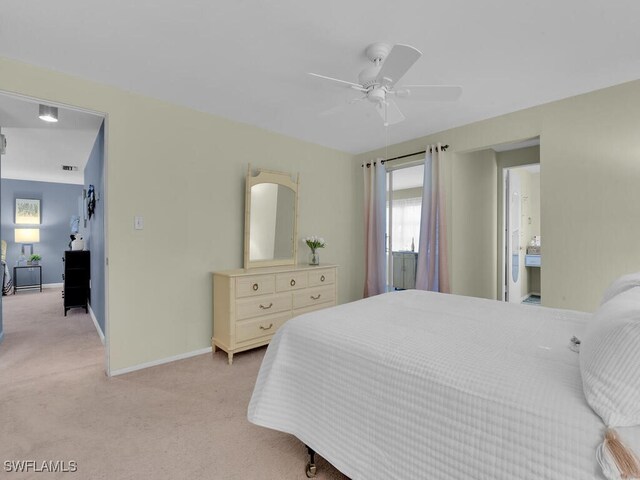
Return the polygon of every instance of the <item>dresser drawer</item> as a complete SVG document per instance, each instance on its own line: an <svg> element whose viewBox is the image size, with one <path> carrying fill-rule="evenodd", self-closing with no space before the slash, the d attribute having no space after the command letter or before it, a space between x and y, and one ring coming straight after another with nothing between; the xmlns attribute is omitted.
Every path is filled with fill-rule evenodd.
<svg viewBox="0 0 640 480"><path fill-rule="evenodd" d="M243 321L236 324L236 342L243 342L264 337L268 337L273 335L279 327L283 325L287 320L291 318L291 314L289 312L279 315L272 315L268 317Z"/></svg>
<svg viewBox="0 0 640 480"><path fill-rule="evenodd" d="M329 285L331 286L311 288L301 292L297 292L293 294L293 309L301 308L323 303L335 301L335 286Z"/></svg>
<svg viewBox="0 0 640 480"><path fill-rule="evenodd" d="M335 284L335 269L323 269L319 270L316 270L309 272L309 286L318 286L331 284Z"/></svg>
<svg viewBox="0 0 640 480"><path fill-rule="evenodd" d="M266 295L259 297L242 299L236 301L236 318L239 320L281 312L290 310L292 307L292 300L290 292L284 294Z"/></svg>
<svg viewBox="0 0 640 480"><path fill-rule="evenodd" d="M243 277L236 279L236 297L238 298L275 293L275 275L254 275L256 276Z"/></svg>
<svg viewBox="0 0 640 480"><path fill-rule="evenodd" d="M308 279L307 272L289 272L285 273L281 273L276 275L276 292L282 292L301 289L302 288L306 288L308 284Z"/></svg>

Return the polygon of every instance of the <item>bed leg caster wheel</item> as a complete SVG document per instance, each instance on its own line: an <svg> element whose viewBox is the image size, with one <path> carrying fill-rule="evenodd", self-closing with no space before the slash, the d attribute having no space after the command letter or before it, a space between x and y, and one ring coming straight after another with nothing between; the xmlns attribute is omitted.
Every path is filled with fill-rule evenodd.
<svg viewBox="0 0 640 480"><path fill-rule="evenodd" d="M306 476L309 478L315 478L316 476L316 465L311 463L308 463L306 467Z"/></svg>

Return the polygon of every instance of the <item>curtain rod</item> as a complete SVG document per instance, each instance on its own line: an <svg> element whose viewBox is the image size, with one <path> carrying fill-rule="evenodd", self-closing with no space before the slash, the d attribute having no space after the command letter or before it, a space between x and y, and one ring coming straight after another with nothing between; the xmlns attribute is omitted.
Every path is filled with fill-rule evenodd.
<svg viewBox="0 0 640 480"><path fill-rule="evenodd" d="M384 164L385 162L397 160L409 157L426 153L426 150L422 150L424 151L420 151L408 154L390 158L381 160L381 164ZM368 168L370 167L373 162L373 165L377 164L376 163L375 161L369 163L363 164L362 167L366 166ZM450 145L444 145L441 147L441 151L446 151L449 146ZM429 152L433 151L430 147Z"/></svg>

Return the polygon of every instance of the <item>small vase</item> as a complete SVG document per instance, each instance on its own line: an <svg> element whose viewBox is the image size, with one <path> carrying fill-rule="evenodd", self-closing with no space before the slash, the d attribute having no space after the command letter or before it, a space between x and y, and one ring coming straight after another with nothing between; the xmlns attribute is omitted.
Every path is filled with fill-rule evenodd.
<svg viewBox="0 0 640 480"><path fill-rule="evenodd" d="M319 253L314 250L312 250L309 255L309 265L319 265L319 261L320 261L319 257Z"/></svg>

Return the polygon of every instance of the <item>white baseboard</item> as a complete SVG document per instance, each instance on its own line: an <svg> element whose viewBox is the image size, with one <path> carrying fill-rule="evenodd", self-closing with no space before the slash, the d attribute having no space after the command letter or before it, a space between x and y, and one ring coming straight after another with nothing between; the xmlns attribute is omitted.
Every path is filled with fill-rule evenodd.
<svg viewBox="0 0 640 480"><path fill-rule="evenodd" d="M43 289L56 288L62 288L64 285L64 283L51 283L47 284L43 284L42 287Z"/></svg>
<svg viewBox="0 0 640 480"><path fill-rule="evenodd" d="M184 353L173 356L144 363L121 369L111 371L109 376L116 376L160 365L208 353L212 353L212 347L208 347L202 349Z"/></svg>
<svg viewBox="0 0 640 480"><path fill-rule="evenodd" d="M92 309L90 303L88 306L89 313L92 320L100 338L103 345L105 345L105 338L103 333L100 327L96 317Z"/></svg>

